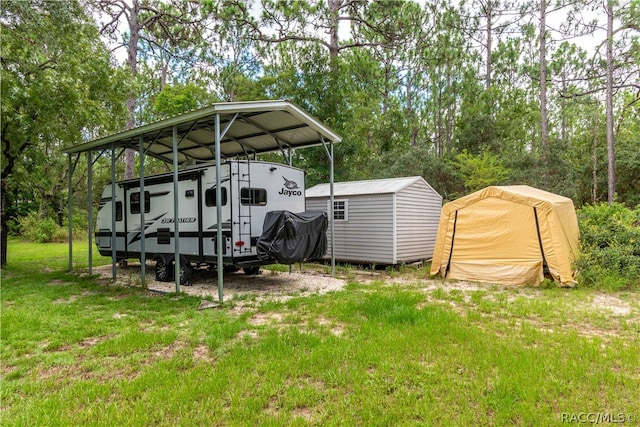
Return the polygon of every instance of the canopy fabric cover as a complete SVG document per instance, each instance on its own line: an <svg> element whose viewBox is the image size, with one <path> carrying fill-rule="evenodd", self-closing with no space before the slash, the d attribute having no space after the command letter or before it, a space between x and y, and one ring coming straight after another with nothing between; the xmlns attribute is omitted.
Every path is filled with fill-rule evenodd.
<svg viewBox="0 0 640 427"><path fill-rule="evenodd" d="M442 211L430 273L434 275L438 273L447 278L509 284L540 284L544 279L543 267L545 263L554 280L564 285L574 284L574 273L572 264L578 252L579 230L574 206L571 199L528 186L491 186L444 205Z"/></svg>
<svg viewBox="0 0 640 427"><path fill-rule="evenodd" d="M312 259L320 259L326 254L327 244L326 234L328 226L327 214L322 211L306 211L298 213L283 210L268 212L265 217L262 236L258 240L256 244L258 257L264 260L272 260L282 264L292 264Z"/></svg>

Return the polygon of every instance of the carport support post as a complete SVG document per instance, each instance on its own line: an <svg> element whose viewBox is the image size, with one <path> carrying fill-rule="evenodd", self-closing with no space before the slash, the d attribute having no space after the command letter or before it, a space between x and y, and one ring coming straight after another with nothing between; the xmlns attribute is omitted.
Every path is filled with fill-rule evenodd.
<svg viewBox="0 0 640 427"><path fill-rule="evenodd" d="M116 166L115 163L116 157L115 153L117 148L114 146L112 147L111 166L111 198L112 204L111 227L111 235L112 269L112 279L115 281L117 277L116 262L117 262L116 257L116 240L117 236L116 231L116 193L115 170Z"/></svg>
<svg viewBox="0 0 640 427"><path fill-rule="evenodd" d="M330 147L331 148L327 149L326 143L322 135L319 135L328 158L330 159L330 199L328 215L331 226L331 236L330 240L331 252L331 273L334 278L335 276L335 255L334 222L334 151L334 147L332 139L330 142Z"/></svg>
<svg viewBox="0 0 640 427"><path fill-rule="evenodd" d="M172 134L173 156L173 185L174 207L174 246L175 250L174 255L174 264L175 268L174 273L176 293L180 291L180 260L179 237L179 211L178 188L178 157L177 126L174 124Z"/></svg>
<svg viewBox="0 0 640 427"><path fill-rule="evenodd" d="M90 276L92 273L92 258L93 228L92 194L93 180L93 158L92 151L87 151L87 165L88 169L87 173L88 205L87 207L88 211L88 269ZM70 225L72 220L70 219ZM71 235L71 228L70 233Z"/></svg>
<svg viewBox="0 0 640 427"><path fill-rule="evenodd" d="M146 224L145 220L146 202L144 184L144 136L139 136L139 161L140 165L139 169L140 187L140 250L141 276L141 282L143 287L145 286L146 264L146 251L145 240Z"/></svg>
<svg viewBox="0 0 640 427"><path fill-rule="evenodd" d="M216 210L217 220L216 241L218 285L218 295L219 303L223 304L223 256L222 219L222 211L221 202L222 198L221 183L220 168L221 156L220 152L221 140L220 115L218 112L215 117L215 154L216 176Z"/></svg>
<svg viewBox="0 0 640 427"><path fill-rule="evenodd" d="M72 193L73 195L72 182L72 177L73 173L72 164L71 153L68 156L68 210L69 224L68 228L69 234L68 254L69 268L69 272L72 272L73 268L73 237L72 233L73 227L73 222L72 218L73 208Z"/></svg>
<svg viewBox="0 0 640 427"><path fill-rule="evenodd" d="M330 210L331 232L331 273L334 278L335 276L335 233L334 202L334 146L333 141L330 141Z"/></svg>

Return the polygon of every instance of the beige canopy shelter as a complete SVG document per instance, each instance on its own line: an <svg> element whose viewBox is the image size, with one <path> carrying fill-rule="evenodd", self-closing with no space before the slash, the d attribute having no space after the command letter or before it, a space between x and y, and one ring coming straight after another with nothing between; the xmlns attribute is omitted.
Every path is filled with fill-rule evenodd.
<svg viewBox="0 0 640 427"><path fill-rule="evenodd" d="M431 269L432 276L438 273L447 278L519 285L524 284L540 284L544 279L544 274L547 270L556 282L566 285L574 283L572 264L577 253L579 233L576 214L571 199L528 186L491 186L444 205L442 210Z"/></svg>

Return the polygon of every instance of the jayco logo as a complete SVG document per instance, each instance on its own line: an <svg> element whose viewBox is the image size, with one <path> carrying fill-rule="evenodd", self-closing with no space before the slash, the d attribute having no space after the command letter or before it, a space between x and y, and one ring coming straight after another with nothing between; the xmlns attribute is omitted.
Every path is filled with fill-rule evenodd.
<svg viewBox="0 0 640 427"><path fill-rule="evenodd" d="M289 197L294 196L301 196L302 194L301 190L299 190L299 186L298 185L295 181L289 180L285 177L283 176L284 182L285 180L284 186L279 193L281 195L285 195Z"/></svg>
<svg viewBox="0 0 640 427"><path fill-rule="evenodd" d="M283 175L283 178L285 182L284 187L287 189L291 190L295 190L299 188L298 184L295 181L289 180L285 177Z"/></svg>

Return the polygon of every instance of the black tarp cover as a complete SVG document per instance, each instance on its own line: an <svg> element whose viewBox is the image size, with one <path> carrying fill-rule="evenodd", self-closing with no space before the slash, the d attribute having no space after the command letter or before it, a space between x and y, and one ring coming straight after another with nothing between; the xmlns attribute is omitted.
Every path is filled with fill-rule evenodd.
<svg viewBox="0 0 640 427"><path fill-rule="evenodd" d="M299 213L293 213L285 210L268 212L265 218L262 235L257 242L257 255L262 260L274 260L282 264L291 264L305 260L321 258L325 255L327 247L327 239L326 234L328 222L326 213L321 211L307 211Z"/></svg>

